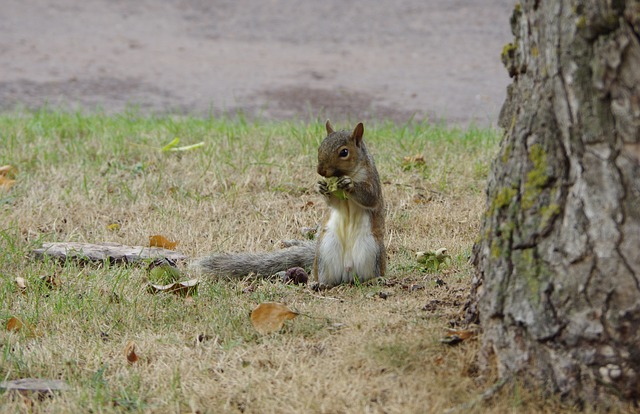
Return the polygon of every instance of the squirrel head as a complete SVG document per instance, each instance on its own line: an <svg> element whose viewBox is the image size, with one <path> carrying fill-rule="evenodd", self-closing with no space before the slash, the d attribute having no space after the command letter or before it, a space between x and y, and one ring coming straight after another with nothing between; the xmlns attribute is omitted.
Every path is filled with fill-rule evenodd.
<svg viewBox="0 0 640 414"><path fill-rule="evenodd" d="M338 131L334 131L329 119L326 123L327 136L322 142L318 150L318 163L317 170L318 174L324 177L340 177L346 175L353 175L360 166L362 162L366 162L365 149L363 140L364 126L359 122L352 133L344 130Z"/></svg>

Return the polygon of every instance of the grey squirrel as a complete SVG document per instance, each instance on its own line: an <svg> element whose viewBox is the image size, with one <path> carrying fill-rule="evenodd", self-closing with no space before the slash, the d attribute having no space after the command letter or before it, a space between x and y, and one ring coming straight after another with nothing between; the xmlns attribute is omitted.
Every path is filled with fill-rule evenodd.
<svg viewBox="0 0 640 414"><path fill-rule="evenodd" d="M214 254L198 260L195 264L202 272L220 276L242 277L252 273L268 276L293 267L313 268L314 279L321 285L330 287L343 283L361 282L384 275L386 267L384 204L379 176L373 160L363 140L364 126L360 122L351 134L346 130L335 131L328 120L326 126L327 136L318 148L318 162L317 171L323 178L317 184L317 190L323 197L330 208L330 214L320 229L317 241L302 242L288 248L273 252L253 253L230 253Z"/></svg>

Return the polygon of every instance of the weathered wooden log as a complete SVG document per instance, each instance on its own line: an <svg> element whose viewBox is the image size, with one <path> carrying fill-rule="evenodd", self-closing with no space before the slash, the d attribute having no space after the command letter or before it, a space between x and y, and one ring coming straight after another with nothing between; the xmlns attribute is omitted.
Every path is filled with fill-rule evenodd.
<svg viewBox="0 0 640 414"><path fill-rule="evenodd" d="M44 394L48 394L54 391L64 391L70 389L67 383L61 380L33 378L24 378L10 381L4 381L0 382L0 390L24 392L31 392Z"/></svg>
<svg viewBox="0 0 640 414"><path fill-rule="evenodd" d="M157 247L129 246L116 243L106 242L94 244L90 243L66 242L57 242L55 243L43 243L42 247L33 251L36 258L43 259L47 257L56 259L64 262L70 259L81 261L96 262L125 263L133 263L148 259L167 258L176 261L186 260L187 256L179 252Z"/></svg>

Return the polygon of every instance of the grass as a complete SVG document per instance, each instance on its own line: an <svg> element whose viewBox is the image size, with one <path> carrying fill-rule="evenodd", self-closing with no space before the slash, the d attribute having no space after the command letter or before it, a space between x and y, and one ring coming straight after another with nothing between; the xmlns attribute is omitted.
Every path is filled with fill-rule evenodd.
<svg viewBox="0 0 640 414"><path fill-rule="evenodd" d="M0 412L284 412L389 413L438 412L471 400L497 380L492 372L480 372L476 363L479 341L472 339L452 348L439 342L447 327L459 320L472 272L467 262L484 206L484 186L490 161L498 149L499 132L481 129L453 129L427 124L365 124L365 136L380 171L387 205L387 241L390 263L387 278L371 284L338 287L324 293L265 280L203 280L192 297L147 293L145 269L134 266L96 266L35 260L29 253L44 241L116 242L131 245L147 245L149 235L160 234L179 242L178 249L192 258L213 251L270 250L281 239L300 238L300 228L319 224L326 209L314 192L316 149L324 134L323 123L270 122L228 118L150 117L133 112L116 116L46 111L0 115L0 163L17 167L16 185L0 194L0 322L15 316L31 327L14 333L1 329L0 379L36 378L63 379L71 388L45 400L8 393L0 395ZM507 386L494 400L473 407L466 412L574 412L557 401L515 386ZM278 301L306 315L288 322L281 332L261 337L252 327L248 315L258 302ZM447 247L454 260L436 273L423 270L413 259L416 251ZM183 146L204 141L205 146L186 152L163 152L159 150L177 136ZM134 340L139 361L129 365L123 351ZM51 289L39 277L56 277L60 284ZM14 278L26 278L27 292L21 292Z"/></svg>

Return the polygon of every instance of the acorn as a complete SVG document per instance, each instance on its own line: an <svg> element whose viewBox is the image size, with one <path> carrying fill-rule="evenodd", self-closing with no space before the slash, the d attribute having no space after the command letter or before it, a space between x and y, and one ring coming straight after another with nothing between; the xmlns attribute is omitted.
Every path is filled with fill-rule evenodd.
<svg viewBox="0 0 640 414"><path fill-rule="evenodd" d="M284 283L301 284L308 284L308 274L303 268L299 267L294 267L287 270L283 279Z"/></svg>

